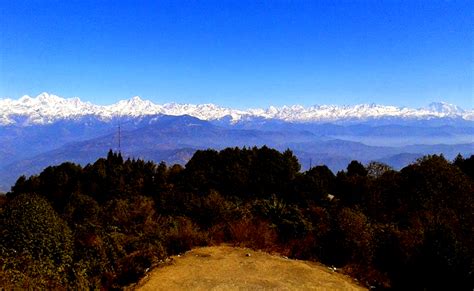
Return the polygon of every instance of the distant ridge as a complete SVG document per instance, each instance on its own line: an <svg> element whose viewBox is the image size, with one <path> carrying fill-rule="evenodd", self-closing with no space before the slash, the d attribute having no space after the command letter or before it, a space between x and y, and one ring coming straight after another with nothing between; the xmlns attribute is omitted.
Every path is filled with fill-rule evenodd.
<svg viewBox="0 0 474 291"><path fill-rule="evenodd" d="M92 116L105 121L122 117L134 118L153 115L189 115L204 120L215 120L228 119L230 123L235 123L256 118L281 120L288 122L331 122L345 120L362 120L388 118L395 118L411 120L426 120L440 118L453 118L474 121L474 110L465 110L455 105L442 102L432 103L425 108L415 109L411 108L371 104L364 104L349 106L325 105L316 105L308 107L297 105L277 107L270 106L266 109L256 109L240 110L222 107L212 104L186 104L168 103L160 105L136 96L126 100L122 100L114 104L103 106L81 101L79 98L70 98L66 99L49 93L43 93L35 97L24 96L16 100L12 99L0 99L0 125L10 125L14 124L21 125L46 124L61 120L77 119L88 116Z"/></svg>

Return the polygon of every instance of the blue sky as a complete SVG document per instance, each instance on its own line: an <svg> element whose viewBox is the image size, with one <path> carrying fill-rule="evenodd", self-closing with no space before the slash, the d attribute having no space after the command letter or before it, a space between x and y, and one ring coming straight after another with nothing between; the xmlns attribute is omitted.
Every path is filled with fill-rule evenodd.
<svg viewBox="0 0 474 291"><path fill-rule="evenodd" d="M78 96L85 100L101 104L108 104L137 95L155 102L210 103L239 108L291 105L379 103L389 105L421 107L433 101L445 101L473 109L473 1L467 1L277 1L161 1L81 0L77 1L47 0L0 0L0 97L18 98L25 94L33 96L45 91L66 97Z"/></svg>

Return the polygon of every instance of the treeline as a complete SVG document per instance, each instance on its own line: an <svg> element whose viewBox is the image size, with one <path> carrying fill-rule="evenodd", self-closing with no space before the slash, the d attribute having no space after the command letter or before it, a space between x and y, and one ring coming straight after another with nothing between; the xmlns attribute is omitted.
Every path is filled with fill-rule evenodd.
<svg viewBox="0 0 474 291"><path fill-rule="evenodd" d="M228 148L221 151L209 150L197 151L185 167L122 158L120 153L109 152L108 156L84 167L69 162L44 169L39 175L19 178L8 194L0 198L0 288L53 288L58 289L119 288L138 281L149 268L164 263L168 256L183 252L195 246L225 243L278 252L293 258L312 260L339 268L369 286L408 290L473 290L474 212L474 155L466 159L459 155L452 163L441 156L427 156L399 171L375 162L365 166L354 160L346 169L335 174L325 166L317 166L302 173L297 159L289 149L282 153L266 147L258 148Z"/></svg>

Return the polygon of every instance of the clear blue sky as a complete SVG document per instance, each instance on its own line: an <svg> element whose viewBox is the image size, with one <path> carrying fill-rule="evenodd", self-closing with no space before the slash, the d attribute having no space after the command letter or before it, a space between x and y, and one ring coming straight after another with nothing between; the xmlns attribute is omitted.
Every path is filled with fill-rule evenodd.
<svg viewBox="0 0 474 291"><path fill-rule="evenodd" d="M473 109L473 17L474 1L362 1L242 1L187 1L55 0L0 0L0 97L18 98L25 94L34 96L44 91L67 97L77 96L99 104L108 104L137 95L156 102L211 103L239 108L277 106L288 104L346 104L373 103L421 107L433 101L445 101Z"/></svg>

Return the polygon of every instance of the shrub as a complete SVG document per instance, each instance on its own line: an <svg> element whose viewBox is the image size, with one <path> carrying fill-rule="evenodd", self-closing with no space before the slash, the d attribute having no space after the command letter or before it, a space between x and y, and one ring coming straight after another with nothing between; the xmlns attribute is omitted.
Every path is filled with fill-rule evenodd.
<svg viewBox="0 0 474 291"><path fill-rule="evenodd" d="M117 278L116 279L117 287L121 286L125 286L138 281L146 272L146 270L153 266L158 261L157 257L157 250L154 246L149 248L143 249L131 253L120 259L117 264L118 266L116 274Z"/></svg>
<svg viewBox="0 0 474 291"><path fill-rule="evenodd" d="M304 237L312 228L311 222L307 219L297 205L289 204L285 203L282 199L278 199L274 194L270 199L266 199L257 201L254 206L254 213L256 216L260 216L264 219L270 221L275 226L278 231L279 237L282 242L287 242L292 239Z"/></svg>
<svg viewBox="0 0 474 291"><path fill-rule="evenodd" d="M373 234L368 219L362 212L348 208L343 208L337 218L338 225L344 237L343 244L344 248L349 251L351 261L359 263L363 262L366 264L370 263L372 258L373 242Z"/></svg>
<svg viewBox="0 0 474 291"><path fill-rule="evenodd" d="M190 216L199 224L201 228L207 229L223 221L227 221L231 214L231 207L230 203L223 198L219 193L215 191L211 191L207 196L203 197L195 198L191 201L190 210Z"/></svg>
<svg viewBox="0 0 474 291"><path fill-rule="evenodd" d="M255 249L270 250L274 248L276 244L277 240L277 232L273 226L267 221L260 219L253 219L245 218L232 222L229 226L230 234L230 238L233 243L238 245L247 247Z"/></svg>
<svg viewBox="0 0 474 291"><path fill-rule="evenodd" d="M12 283L20 287L25 287L23 283L28 284L29 278L33 284L40 284L34 287L48 287L61 285L66 286L68 282L68 276L71 269L73 252L72 234L66 223L60 218L48 202L43 198L34 194L21 194L8 202L5 206L1 224L5 227L1 230L0 245L0 263L8 275L21 280ZM22 272L22 276L17 275Z"/></svg>
<svg viewBox="0 0 474 291"><path fill-rule="evenodd" d="M163 220L161 228L164 232L164 241L166 250L168 255L178 254L189 250L195 246L203 246L208 244L209 239L206 233L200 231L196 224L192 222L189 218L181 216L179 217L169 217Z"/></svg>

